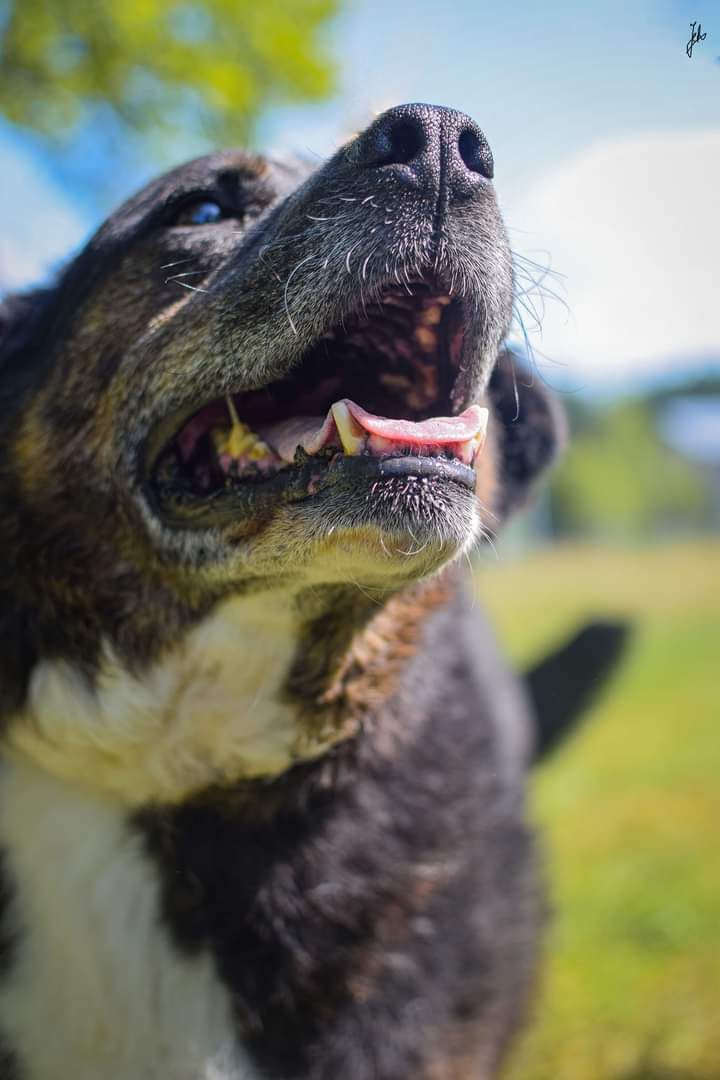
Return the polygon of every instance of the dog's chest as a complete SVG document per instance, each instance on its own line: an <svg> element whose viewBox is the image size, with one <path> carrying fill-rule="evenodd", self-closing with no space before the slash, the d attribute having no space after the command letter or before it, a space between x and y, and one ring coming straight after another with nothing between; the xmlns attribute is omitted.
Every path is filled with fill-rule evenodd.
<svg viewBox="0 0 720 1080"><path fill-rule="evenodd" d="M219 783L228 784L243 778L279 775L304 753L317 753L321 746L307 746L297 722L296 709L283 699L282 689L297 647L297 628L289 611L289 604L264 598L233 599L218 607L175 648L140 673L134 674L108 649L93 687L89 686L82 673L61 660L41 660L31 674L27 706L9 727L7 743L54 775L116 793L127 804L176 803L195 792Z"/></svg>
<svg viewBox="0 0 720 1080"><path fill-rule="evenodd" d="M0 1033L19 1058L23 1080L203 1080L252 1080L257 1075L236 1040L229 999L207 955L183 956L175 948L160 923L158 875L143 853L140 841L115 805L76 792L31 766L5 765L0 780L0 833L10 894L5 929L15 940L8 969L0 980Z"/></svg>

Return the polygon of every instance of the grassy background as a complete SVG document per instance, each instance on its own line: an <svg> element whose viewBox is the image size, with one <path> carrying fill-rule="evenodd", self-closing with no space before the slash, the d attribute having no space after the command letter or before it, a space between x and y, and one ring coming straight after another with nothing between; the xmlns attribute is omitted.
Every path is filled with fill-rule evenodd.
<svg viewBox="0 0 720 1080"><path fill-rule="evenodd" d="M710 541L634 550L562 546L524 559L494 564L488 555L478 574L478 589L509 652L523 665L595 614L625 615L633 621L634 636L624 667L583 728L534 778L532 813L542 830L554 914L535 1022L511 1065L507 1080L718 1080L720 1076L720 547Z"/></svg>

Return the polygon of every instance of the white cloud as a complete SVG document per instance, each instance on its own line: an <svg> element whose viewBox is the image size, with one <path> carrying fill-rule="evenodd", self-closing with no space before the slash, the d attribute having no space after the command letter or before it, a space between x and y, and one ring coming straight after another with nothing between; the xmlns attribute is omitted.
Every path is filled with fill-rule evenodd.
<svg viewBox="0 0 720 1080"><path fill-rule="evenodd" d="M546 305L542 337L532 336L532 344L551 359L567 363L580 377L641 376L678 366L680 355L720 353L720 129L687 133L673 132L646 133L600 142L546 174L506 213L514 249L544 262L537 249L549 251L553 269L567 276L562 291L570 309L570 316L553 300Z"/></svg>
<svg viewBox="0 0 720 1080"><path fill-rule="evenodd" d="M57 264L66 258L87 233L88 223L56 184L42 172L38 162L9 135L0 129L0 150L3 174L3 199L0 208L0 293L28 286L44 280Z"/></svg>

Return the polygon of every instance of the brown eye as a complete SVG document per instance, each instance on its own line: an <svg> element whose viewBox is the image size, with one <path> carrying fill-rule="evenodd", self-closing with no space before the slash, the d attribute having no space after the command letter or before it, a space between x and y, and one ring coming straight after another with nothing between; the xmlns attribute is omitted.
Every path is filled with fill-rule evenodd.
<svg viewBox="0 0 720 1080"><path fill-rule="evenodd" d="M199 199L199 200L186 204L178 213L171 223L175 225L202 225L213 224L230 216L217 202L207 199Z"/></svg>

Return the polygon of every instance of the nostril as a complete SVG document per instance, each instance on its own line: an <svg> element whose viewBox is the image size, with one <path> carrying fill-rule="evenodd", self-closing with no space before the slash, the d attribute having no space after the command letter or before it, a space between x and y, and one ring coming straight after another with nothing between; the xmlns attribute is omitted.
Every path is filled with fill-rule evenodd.
<svg viewBox="0 0 720 1080"><path fill-rule="evenodd" d="M373 151L373 160L367 163L378 166L393 164L409 164L425 148L426 142L425 132L421 124L411 119L405 118L397 118L378 129L375 135Z"/></svg>
<svg viewBox="0 0 720 1080"><path fill-rule="evenodd" d="M479 133L469 128L465 128L460 134L458 140L458 149L462 160L469 171L481 174L487 178L492 179L494 170L492 154L486 141Z"/></svg>

